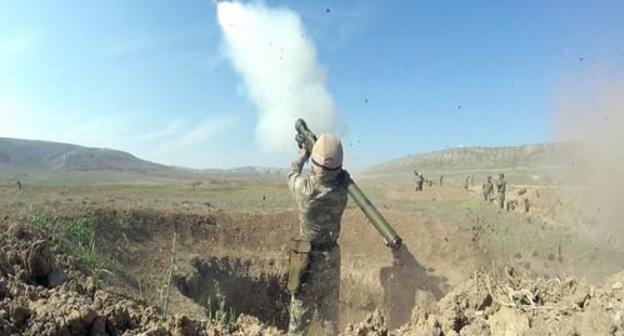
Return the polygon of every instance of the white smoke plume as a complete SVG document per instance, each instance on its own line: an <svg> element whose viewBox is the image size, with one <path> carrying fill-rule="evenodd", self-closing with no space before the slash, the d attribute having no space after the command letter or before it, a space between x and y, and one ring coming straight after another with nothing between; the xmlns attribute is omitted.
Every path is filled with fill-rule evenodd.
<svg viewBox="0 0 624 336"><path fill-rule="evenodd" d="M241 76L248 94L258 109L257 137L264 150L277 151L292 149L294 134L294 124L297 118L304 118L312 129L319 134L325 132L337 132L335 102L327 90L325 72L316 59L316 51L312 42L306 35L305 28L299 16L293 11L283 8L271 8L261 3L218 2L217 7L219 24L223 34L228 57L234 68Z"/></svg>

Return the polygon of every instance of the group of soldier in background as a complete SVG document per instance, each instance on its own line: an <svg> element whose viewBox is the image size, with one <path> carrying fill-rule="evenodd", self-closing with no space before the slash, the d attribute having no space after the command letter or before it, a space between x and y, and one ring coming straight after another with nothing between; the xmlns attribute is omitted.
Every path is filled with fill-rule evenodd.
<svg viewBox="0 0 624 336"><path fill-rule="evenodd" d="M514 199L507 201L507 182L506 182L504 173L499 173L497 180L493 180L492 176L488 176L485 182L482 186L482 195L485 202L492 202L496 201L496 203L500 209L504 209L508 211L514 210L519 204L519 199ZM425 177L422 172L414 170L414 174L416 177L416 182L415 191L419 192L423 190L425 183L430 187L433 185L433 181ZM529 212L530 205L526 189L522 189L518 191L518 196L522 198L525 212ZM472 175L468 175L464 181L463 186L466 191L474 185L474 178ZM439 186L443 185L445 176L442 173L439 178Z"/></svg>
<svg viewBox="0 0 624 336"><path fill-rule="evenodd" d="M425 179L422 172L417 172L419 171L414 170L414 173L416 177L416 184L415 191L420 192L418 191L423 191L423 187L425 182Z"/></svg>
<svg viewBox="0 0 624 336"><path fill-rule="evenodd" d="M507 186L503 173L499 173L499 176L495 184L493 181L492 176L488 176L485 182L482 186L482 193L485 201L490 202L496 200L500 208L503 209L505 208L505 198L506 194ZM497 196L494 196L495 190L496 188Z"/></svg>
<svg viewBox="0 0 624 336"><path fill-rule="evenodd" d="M519 204L518 199L506 201L507 184L503 173L499 173L499 177L495 182L492 180L492 176L488 176L485 182L482 186L482 192L484 201L489 202L496 200L499 208L509 211L514 210ZM524 205L524 211L528 213L530 209L530 203L526 189L520 189L517 194L521 197ZM495 196L495 191L497 195Z"/></svg>
<svg viewBox="0 0 624 336"><path fill-rule="evenodd" d="M416 182L415 191L420 192L418 191L423 191L425 185L429 186L427 187L432 187L434 183L434 181L430 179L425 177L422 172L418 172L417 170L414 170L414 174L416 177ZM441 175L439 181L439 186L443 185L444 175Z"/></svg>
<svg viewBox="0 0 624 336"><path fill-rule="evenodd" d="M431 187L434 185L434 181L431 179L425 177L422 172L418 172L417 170L413 170L414 174L416 178L415 189L415 191L423 191L425 185ZM445 176L444 174L440 174L439 178L439 182L438 185L443 187L444 183ZM471 186L472 184L473 178L474 177L470 176L466 179L465 185L465 189L468 189L468 184L469 182Z"/></svg>

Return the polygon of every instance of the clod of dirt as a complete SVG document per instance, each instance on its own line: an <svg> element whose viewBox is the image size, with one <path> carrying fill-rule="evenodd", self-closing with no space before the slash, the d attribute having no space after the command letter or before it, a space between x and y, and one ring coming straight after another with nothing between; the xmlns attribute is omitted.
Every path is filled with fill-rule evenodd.
<svg viewBox="0 0 624 336"><path fill-rule="evenodd" d="M14 325L18 326L19 327L23 326L30 317L32 313L30 309L27 307L17 304L10 306L9 309L10 318Z"/></svg>
<svg viewBox="0 0 624 336"><path fill-rule="evenodd" d="M494 334L490 331L490 322L482 318L478 318L468 325L463 328L460 333L461 336L485 336L498 335Z"/></svg>
<svg viewBox="0 0 624 336"><path fill-rule="evenodd" d="M425 336L444 336L440 323L437 319L436 315L430 315L422 312L422 310L418 307L416 307L412 315L412 320L394 333L391 334L396 335Z"/></svg>
<svg viewBox="0 0 624 336"><path fill-rule="evenodd" d="M238 331L241 335L258 336L262 335L271 336L276 336L284 334L275 327L268 327L263 325L260 320L254 317L246 315L242 315L238 317L238 318L236 323L239 329Z"/></svg>
<svg viewBox="0 0 624 336"><path fill-rule="evenodd" d="M388 335L388 328L387 328L384 316L377 310L376 310L371 314L363 321L359 323L351 325L348 325L343 335L348 336L384 336Z"/></svg>
<svg viewBox="0 0 624 336"><path fill-rule="evenodd" d="M29 240L31 237L30 232L26 226L19 224L15 223L10 225L7 231L8 232L10 236L12 236L17 239L24 240Z"/></svg>
<svg viewBox="0 0 624 336"><path fill-rule="evenodd" d="M0 250L0 276L4 276L9 274L13 274L13 269L7 257Z"/></svg>
<svg viewBox="0 0 624 336"><path fill-rule="evenodd" d="M495 335L515 335L522 336L531 334L529 330L529 318L525 315L513 309L507 307L503 307L489 318L491 333Z"/></svg>
<svg viewBox="0 0 624 336"><path fill-rule="evenodd" d="M64 279L64 275L63 270L58 267L55 259L49 249L49 245L47 240L36 240L28 250L24 251L22 257L27 276L37 284L48 287L54 287L60 284Z"/></svg>
<svg viewBox="0 0 624 336"><path fill-rule="evenodd" d="M7 287L6 286L6 282L4 279L0 279L0 300L1 300L10 295L10 293Z"/></svg>

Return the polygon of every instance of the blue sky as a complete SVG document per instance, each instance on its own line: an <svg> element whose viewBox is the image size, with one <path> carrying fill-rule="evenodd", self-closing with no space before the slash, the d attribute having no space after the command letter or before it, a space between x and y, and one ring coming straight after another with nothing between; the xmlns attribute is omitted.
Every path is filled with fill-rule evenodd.
<svg viewBox="0 0 624 336"><path fill-rule="evenodd" d="M552 128L562 90L592 73L609 72L621 75L624 68L624 1L266 1L266 5L287 7L299 14L317 49L318 59L327 71L329 89L348 128L344 141L350 166L360 167L413 153L466 145L510 145L554 140ZM223 44L212 1L119 0L109 1L20 1L0 0L0 136L49 140L120 149L157 162L201 168L251 165L286 166L292 153L264 153L255 141L256 110L223 53Z"/></svg>

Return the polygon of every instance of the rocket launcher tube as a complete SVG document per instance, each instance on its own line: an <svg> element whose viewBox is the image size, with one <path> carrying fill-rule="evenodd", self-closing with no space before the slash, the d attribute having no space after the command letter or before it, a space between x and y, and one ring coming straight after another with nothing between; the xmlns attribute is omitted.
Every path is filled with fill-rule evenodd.
<svg viewBox="0 0 624 336"><path fill-rule="evenodd" d="M351 197L364 213L372 225L374 226L384 239L386 245L393 249L397 249L402 245L402 240L386 220L350 177L349 177L347 191ZM310 151L317 139L316 135L307 127L307 125L303 119L298 119L295 125L295 128L297 132L297 141L300 147L304 146Z"/></svg>

